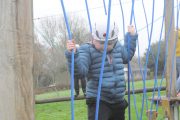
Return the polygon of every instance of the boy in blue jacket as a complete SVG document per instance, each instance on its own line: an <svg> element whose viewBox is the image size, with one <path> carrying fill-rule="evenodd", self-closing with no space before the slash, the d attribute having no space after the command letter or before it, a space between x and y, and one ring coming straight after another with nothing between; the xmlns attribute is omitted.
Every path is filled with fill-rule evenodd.
<svg viewBox="0 0 180 120"><path fill-rule="evenodd" d="M114 21L110 26L108 41L107 53L105 61L103 78L102 83L101 93L99 109L99 120L125 120L125 109L127 108L128 104L124 98L126 89L126 86L124 72L124 64L128 64L128 54L130 61L134 55L136 48L136 41L138 37L133 26L132 25L128 26L128 31L125 36L124 43L122 46L118 40L118 27ZM101 67L101 63L103 54L104 44L106 36L106 23L95 24L92 34L92 43L87 43L82 45L77 49L75 45L75 40L68 40L67 45L66 58L68 59L69 69L71 64L71 53L73 49L75 53L75 66L78 70L78 74L85 76L87 76L86 91L86 101L88 108L88 120L95 120L96 102L96 98L97 96L99 79ZM130 39L129 44L130 48L128 53L128 35Z"/></svg>

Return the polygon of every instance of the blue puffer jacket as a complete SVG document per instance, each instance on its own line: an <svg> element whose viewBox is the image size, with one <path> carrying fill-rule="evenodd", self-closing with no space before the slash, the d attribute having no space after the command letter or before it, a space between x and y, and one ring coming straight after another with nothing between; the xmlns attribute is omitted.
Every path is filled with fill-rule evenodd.
<svg viewBox="0 0 180 120"><path fill-rule="evenodd" d="M112 60L112 61L111 65L108 59L110 57L106 57L103 76L101 92L101 100L105 101L109 103L118 103L123 100L124 100L124 98L126 87L125 79L124 74L124 64L127 64L128 60L127 40L128 34L129 34L131 40L130 43L130 53L129 55L130 61L134 55L136 47L136 41L138 36L137 34L132 36L129 33L127 33L124 41L125 43L123 47L118 40L112 51L108 53L107 52L107 56L111 56ZM79 48L75 54L75 66L78 70L79 74L87 76L88 80L87 79L86 96L87 99L92 98L96 98L97 96L98 85L102 61L102 59L103 53L99 51L91 44L84 44ZM66 56L68 60L69 67L70 69L71 59L71 55L72 54L67 51L65 52Z"/></svg>

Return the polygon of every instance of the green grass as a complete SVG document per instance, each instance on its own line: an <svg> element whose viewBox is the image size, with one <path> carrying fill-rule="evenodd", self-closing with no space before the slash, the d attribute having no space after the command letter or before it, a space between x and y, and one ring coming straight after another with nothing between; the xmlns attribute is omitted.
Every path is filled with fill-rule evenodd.
<svg viewBox="0 0 180 120"><path fill-rule="evenodd" d="M71 115L70 102L59 102L57 103L52 103L40 105L36 105L35 109L36 113L35 111L36 120L71 120ZM86 107L85 100L77 100L79 101L75 101L74 105L75 119L76 120L87 120L87 111Z"/></svg>
<svg viewBox="0 0 180 120"><path fill-rule="evenodd" d="M60 102L56 103L40 104L35 106L35 116L36 120L71 120L71 107L70 109L71 104L69 100L68 102ZM75 120L87 120L87 107L85 101L86 100L76 100L74 104ZM44 94L38 95L37 94L36 99L44 99L56 97L65 97L70 96L70 90L63 90L65 91L56 92L52 92ZM137 94L135 95L136 99L136 105L138 110L138 114L140 118L140 114L142 105L142 98L143 94ZM136 120L136 115L134 102L133 95L131 95L131 114L132 120ZM160 107L158 107L158 120L159 120L163 119L163 115L162 108ZM139 82L135 82L135 89L143 88L142 87L143 85L142 81L137 81ZM143 116L142 120L147 120L146 113L146 102L145 100L144 107ZM146 81L146 87L152 87L154 86L154 82L152 81ZM152 93L147 93L147 98L151 97L152 95ZM149 100L148 103L148 108L150 109L151 102ZM128 109L126 109L126 120L128 117ZM161 92L162 97L164 94L165 96L165 92ZM160 81L159 79L158 84L159 86ZM163 82L163 85L165 85L165 82ZM155 108L154 104L153 107L154 108ZM126 98L127 100L127 95ZM157 93L156 94L157 96Z"/></svg>

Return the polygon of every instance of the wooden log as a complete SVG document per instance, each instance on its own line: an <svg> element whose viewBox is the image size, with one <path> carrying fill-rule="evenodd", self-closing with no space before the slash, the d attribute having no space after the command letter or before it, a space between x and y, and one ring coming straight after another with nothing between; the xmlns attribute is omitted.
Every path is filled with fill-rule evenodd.
<svg viewBox="0 0 180 120"><path fill-rule="evenodd" d="M35 103L38 104L50 103L57 102L70 101L71 98L69 97L64 97L62 98L55 98L40 100L36 100ZM141 93L143 93L143 89L138 89L134 90L135 95L136 94ZM86 98L84 96L80 96L80 97L75 98L75 100L81 100ZM155 89L154 88L148 88L147 87L146 92L151 92ZM166 90L166 87L162 87L161 90ZM131 95L133 92L134 91L130 91ZM126 94L127 96L127 92L126 90ZM157 90L157 89L154 90L158 91Z"/></svg>

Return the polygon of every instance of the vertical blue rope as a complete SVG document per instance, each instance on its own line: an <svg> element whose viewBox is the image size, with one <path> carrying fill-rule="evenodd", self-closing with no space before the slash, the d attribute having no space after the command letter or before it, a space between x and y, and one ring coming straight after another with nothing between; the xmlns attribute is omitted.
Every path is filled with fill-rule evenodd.
<svg viewBox="0 0 180 120"><path fill-rule="evenodd" d="M129 120L131 120L131 109L130 104L131 106L130 101L130 67L129 58L129 54L128 55L128 105L129 103L128 108L128 114L129 112L128 116ZM128 34L128 53L129 53L130 45L129 47L130 41L130 37Z"/></svg>
<svg viewBox="0 0 180 120"><path fill-rule="evenodd" d="M149 39L148 50L146 56L146 62L144 68L144 73L143 88L143 93L142 106L143 106L144 106L144 97L146 97L146 100L145 98L146 102L146 107L148 107L147 102L146 87L146 83L147 71L147 67L149 55L151 40L153 27L154 17L154 8L155 4L154 6L155 2L154 0L153 0L153 4L152 19L152 23L150 35ZM141 115L140 120L142 120L143 109L145 108L142 107L141 110Z"/></svg>
<svg viewBox="0 0 180 120"><path fill-rule="evenodd" d="M163 16L161 28L159 41L158 46L158 51L155 65L155 80L157 80L157 76L158 68L159 59L161 48L160 50L161 46L161 42L163 29L164 25L165 13L166 9L165 11L165 0L164 1L164 6L163 10L164 8L163 12ZM156 108L156 113L158 111L158 107L159 101L157 101ZM160 95L159 87L157 85L158 91L158 99ZM154 96L155 89L154 88L153 95ZM152 107L153 102L152 100L151 105Z"/></svg>
<svg viewBox="0 0 180 120"><path fill-rule="evenodd" d="M106 16L107 14L106 5L105 0L103 0L104 9L105 13Z"/></svg>
<svg viewBox="0 0 180 120"><path fill-rule="evenodd" d="M130 23L131 26L133 18L134 10L134 0L132 0L132 2L131 12Z"/></svg>
<svg viewBox="0 0 180 120"><path fill-rule="evenodd" d="M119 0L121 10L122 14L123 26L123 34L125 37L125 28L124 15L123 9L122 5L121 0Z"/></svg>
<svg viewBox="0 0 180 120"><path fill-rule="evenodd" d="M162 34L164 23L165 16L164 18L165 14L165 0L164 3L164 7L163 16L161 28L159 41L158 44L158 52L156 58L155 67L155 71L154 80L155 78L153 93L151 102L150 111L150 120L152 117L152 110L154 101L152 100L154 100L155 90L156 88L160 88L158 86L157 80L158 66L160 53L161 49L160 50L161 46L161 42ZM156 107L156 111L157 113L159 101L157 101ZM160 96L160 92L158 89L158 98Z"/></svg>
<svg viewBox="0 0 180 120"><path fill-rule="evenodd" d="M71 61L72 59L71 66L71 120L74 120L74 93L73 95L74 87L74 51L72 51ZM61 0L61 4L63 12L66 25L68 33L68 36L70 40L72 39L72 35L70 31L70 27L68 23L68 19L66 13L64 5L63 0Z"/></svg>
<svg viewBox="0 0 180 120"><path fill-rule="evenodd" d="M111 0L109 0L108 15L107 25L106 34L107 35L105 41L104 49L103 54L101 68L100 75L98 87L98 93L96 103L96 111L95 120L98 120L99 107L100 97L102 83L103 75L105 61L106 55L107 46L108 42L109 30L110 24L109 26L110 22L110 18L111 4Z"/></svg>
<svg viewBox="0 0 180 120"><path fill-rule="evenodd" d="M130 60L129 56L130 48L130 42L131 40L129 35L127 36L128 42L128 105L129 103L128 107L128 111L129 115L128 113L128 119L131 120L131 109L130 105L131 107L130 96ZM131 26L132 22L134 11L134 0L132 0L131 14L130 20L130 24Z"/></svg>
<svg viewBox="0 0 180 120"><path fill-rule="evenodd" d="M147 30L148 40L150 40L149 32L149 28L148 23L147 16L144 3L144 0L142 0L142 4L145 17L146 24L147 26ZM150 51L149 49L151 56L152 54L152 57L155 64L155 62L154 54L153 54L150 46ZM148 104L147 106L148 102L147 99L147 94L146 96L146 109L148 109Z"/></svg>
<svg viewBox="0 0 180 120"><path fill-rule="evenodd" d="M134 91L134 78L131 68L131 63L129 67L130 74L132 78L132 87L134 100L134 104L136 113L136 118L139 119L138 112L136 104L136 97ZM123 24L123 32L125 36L125 27L124 18L124 14L122 6L121 0L119 0L121 10L122 14ZM133 14L132 15L133 19L134 17L135 28L137 28L136 25L135 15ZM138 47L139 49L139 45L138 43ZM134 13L134 11L132 12ZM137 32L137 29L136 30ZM140 57L139 56L139 58L140 58ZM130 85L129 84L129 86L130 86Z"/></svg>
<svg viewBox="0 0 180 120"><path fill-rule="evenodd" d="M92 28L90 16L88 5L87 0L85 0L86 8L87 13L88 17L89 27L90 27L90 31L92 34Z"/></svg>
<svg viewBox="0 0 180 120"><path fill-rule="evenodd" d="M137 120L139 119L138 111L136 103L136 98L134 90L135 89L134 84L134 78L131 68L131 62L130 65L130 71L132 78L132 86L133 96L134 100L133 98L135 110L136 112L136 116ZM138 44L138 59L139 61L138 61L141 73L142 73L142 67L140 65L140 61L139 58L140 60L139 46L139 42L137 41L139 41L137 38L136 44ZM133 14L134 16L134 22L136 30L137 32L137 29L135 17L135 13Z"/></svg>
<svg viewBox="0 0 180 120"><path fill-rule="evenodd" d="M131 68L131 64L129 67L130 74L132 77L132 87L133 91L134 103L136 114L136 118L139 119L138 112L136 104L136 97L134 91L134 78ZM123 26L123 33L125 36L125 27L124 18L124 14L122 5L121 0L119 0L121 10L122 14ZM134 14L131 15L134 17L135 29L136 27L136 23ZM133 10L133 12L134 12L134 11ZM136 31L137 31L137 30L136 29ZM139 45L138 44L138 46L139 46ZM130 86L130 85L129 84L129 86Z"/></svg>

